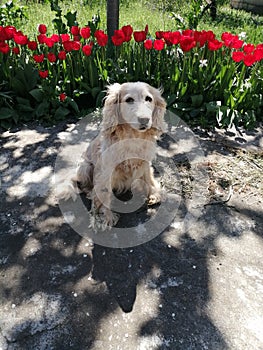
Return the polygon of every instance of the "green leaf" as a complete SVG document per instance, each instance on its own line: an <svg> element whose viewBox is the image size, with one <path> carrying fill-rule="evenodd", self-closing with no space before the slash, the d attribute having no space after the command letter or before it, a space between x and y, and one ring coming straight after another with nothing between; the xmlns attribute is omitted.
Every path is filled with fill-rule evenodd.
<svg viewBox="0 0 263 350"><path fill-rule="evenodd" d="M12 97L8 95L9 93L10 92L2 93L4 92L0 92L0 98L5 99L12 100Z"/></svg>
<svg viewBox="0 0 263 350"><path fill-rule="evenodd" d="M230 92L229 94L229 98L228 96L227 104L231 106L230 107L232 110L235 106L235 100L232 94Z"/></svg>
<svg viewBox="0 0 263 350"><path fill-rule="evenodd" d="M19 115L14 111L13 112L13 116L12 117L15 123L16 125L19 119Z"/></svg>
<svg viewBox="0 0 263 350"><path fill-rule="evenodd" d="M37 70L31 65L33 64L28 63L27 64L24 69L24 73L25 77L24 78L26 83L27 89L27 91L29 91L36 87L38 79L38 75Z"/></svg>
<svg viewBox="0 0 263 350"><path fill-rule="evenodd" d="M175 94L171 94L173 95L169 95L167 99L167 106L169 107L170 106L176 101L177 97Z"/></svg>
<svg viewBox="0 0 263 350"><path fill-rule="evenodd" d="M4 119L12 118L13 114L13 110L9 108L3 107L0 110L0 118L1 120Z"/></svg>
<svg viewBox="0 0 263 350"><path fill-rule="evenodd" d="M44 94L43 90L36 88L38 89L34 89L29 92L29 93L37 102L41 102L43 100Z"/></svg>
<svg viewBox="0 0 263 350"><path fill-rule="evenodd" d="M188 88L188 84L186 82L186 84L181 86L180 91L180 96L183 97L186 93Z"/></svg>
<svg viewBox="0 0 263 350"><path fill-rule="evenodd" d="M67 102L70 107L72 107L72 109L73 109L75 113L79 113L79 109L77 104L73 99L69 99L69 97Z"/></svg>
<svg viewBox="0 0 263 350"><path fill-rule="evenodd" d="M50 5L51 11L53 11L57 12L61 11L61 9L58 4L58 1L54 0L50 0Z"/></svg>
<svg viewBox="0 0 263 350"><path fill-rule="evenodd" d="M32 112L33 114L34 110L34 109L30 106L22 104L19 104L17 107L20 112Z"/></svg>
<svg viewBox="0 0 263 350"><path fill-rule="evenodd" d="M220 108L221 104L221 101L211 101L213 102L209 102L205 104L206 110L208 116L214 116Z"/></svg>
<svg viewBox="0 0 263 350"><path fill-rule="evenodd" d="M13 123L9 120L0 120L0 123L1 127L7 130L11 128L12 124Z"/></svg>
<svg viewBox="0 0 263 350"><path fill-rule="evenodd" d="M26 96L29 91L36 87L38 76L36 69L34 69L32 65L28 63L29 64L26 64L24 68L22 67L17 69L15 77L11 80L11 85L13 89L16 94L22 96Z"/></svg>
<svg viewBox="0 0 263 350"><path fill-rule="evenodd" d="M67 25L68 27L72 27L72 26L76 25L76 21L77 11L73 12L68 11L66 15L64 15L64 17L67 21Z"/></svg>
<svg viewBox="0 0 263 350"><path fill-rule="evenodd" d="M18 78L14 77L12 80L11 85L12 88L16 94L24 96L23 95L25 94L25 90L24 85Z"/></svg>
<svg viewBox="0 0 263 350"><path fill-rule="evenodd" d="M204 95L199 94L197 95L192 95L191 97L192 105L197 108L198 106L199 108L202 104L204 99L203 96Z"/></svg>
<svg viewBox="0 0 263 350"><path fill-rule="evenodd" d="M179 103L175 103L173 106L176 110L180 110L185 112L190 111L193 109L188 103L182 102L177 102Z"/></svg>
<svg viewBox="0 0 263 350"><path fill-rule="evenodd" d="M90 93L91 92L91 88L88 84L84 82L80 82L80 87L85 89L85 93L86 92Z"/></svg>
<svg viewBox="0 0 263 350"><path fill-rule="evenodd" d="M43 102L38 105L35 111L36 116L38 117L45 116L47 115L49 111L50 103L46 100L43 101Z"/></svg>
<svg viewBox="0 0 263 350"><path fill-rule="evenodd" d="M95 97L100 93L101 89L100 87L94 87L93 89L92 87L91 94L93 98L97 98Z"/></svg>
<svg viewBox="0 0 263 350"><path fill-rule="evenodd" d="M103 102L102 104L102 102L105 97L105 91L102 90L102 92L101 90L97 96L96 101L96 107L102 107Z"/></svg>
<svg viewBox="0 0 263 350"><path fill-rule="evenodd" d="M16 97L16 99L17 103L22 105L29 106L30 106L30 101L28 99L20 97Z"/></svg>
<svg viewBox="0 0 263 350"><path fill-rule="evenodd" d="M65 118L70 112L69 109L60 106L56 111L54 115L54 117L56 120L60 120Z"/></svg>

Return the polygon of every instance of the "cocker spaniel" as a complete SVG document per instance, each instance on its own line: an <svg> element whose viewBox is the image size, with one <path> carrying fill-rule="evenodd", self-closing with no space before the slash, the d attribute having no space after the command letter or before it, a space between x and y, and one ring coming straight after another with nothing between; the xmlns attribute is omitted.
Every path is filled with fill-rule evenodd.
<svg viewBox="0 0 263 350"><path fill-rule="evenodd" d="M166 108L166 103L159 90L143 82L128 83L121 84L116 83L108 87L103 113L103 117L101 129L98 135L89 145L87 149L82 155L82 161L79 165L76 176L74 180L80 190L85 193L92 201L92 227L104 230L117 224L118 216L112 209L113 192L118 193L129 191L142 194L150 205L161 202L164 197L160 186L154 178L152 162L156 154L156 142L160 135L165 132L167 126L164 120L164 116Z"/></svg>

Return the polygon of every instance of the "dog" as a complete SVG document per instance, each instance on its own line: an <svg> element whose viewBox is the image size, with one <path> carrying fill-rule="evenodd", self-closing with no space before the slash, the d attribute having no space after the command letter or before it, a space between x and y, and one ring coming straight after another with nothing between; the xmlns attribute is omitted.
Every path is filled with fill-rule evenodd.
<svg viewBox="0 0 263 350"><path fill-rule="evenodd" d="M150 206L162 201L165 197L164 192L154 177L152 162L156 155L157 139L167 130L167 125L164 120L164 116L166 109L166 103L159 90L143 82L128 82L123 84L115 83L108 86L103 111L102 123L98 136L91 142L86 150L82 155L82 160L78 167L76 175L73 179L74 184L92 200L92 228L102 230L109 229L117 224L118 216L111 208L113 193L119 194L130 190L134 193L142 194Z"/></svg>

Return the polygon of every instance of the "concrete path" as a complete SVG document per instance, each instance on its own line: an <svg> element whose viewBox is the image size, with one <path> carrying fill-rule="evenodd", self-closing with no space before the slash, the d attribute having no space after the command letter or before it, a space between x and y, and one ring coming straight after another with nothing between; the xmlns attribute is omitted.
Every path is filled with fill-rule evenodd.
<svg viewBox="0 0 263 350"><path fill-rule="evenodd" d="M99 245L96 236L94 241L75 232L69 219L63 216L54 193L54 170L57 159L65 160L65 168L70 168L80 155L74 152L78 127L73 123L63 123L55 127L28 126L21 129L1 134L0 167L1 171L0 236L0 350L87 350L118 350L174 349L183 350L256 350L263 349L263 249L262 169L256 161L252 167L259 175L257 184L236 185L244 180L239 174L237 165L235 182L225 178L226 172L225 165L235 161L238 148L247 148L257 154L255 159L259 160L263 145L262 128L240 135L220 131L210 134L197 129L195 135L168 116L170 127L170 136L163 137L157 159L159 174L168 192L168 200L177 197L177 207L164 230L141 245L118 248ZM143 216L154 217L158 214L158 207L151 210L145 207L128 219L133 223L136 235L148 234ZM68 162L61 155L68 146L73 147L73 155ZM89 121L89 138L97 129L96 121Z"/></svg>

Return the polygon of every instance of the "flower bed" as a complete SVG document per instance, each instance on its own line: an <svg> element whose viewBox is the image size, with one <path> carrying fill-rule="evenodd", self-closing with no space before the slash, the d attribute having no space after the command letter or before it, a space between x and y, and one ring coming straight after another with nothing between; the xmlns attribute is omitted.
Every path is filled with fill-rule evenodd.
<svg viewBox="0 0 263 350"><path fill-rule="evenodd" d="M212 31L199 31L193 30L156 32L154 38L149 34L148 27L141 31L134 31L130 25L125 26L115 32L111 39L104 31L96 28L72 26L67 33L47 35L47 27L41 23L34 41L13 26L0 27L0 76L1 80L0 101L0 120L2 126L8 127L14 122L36 119L53 122L63 118L84 108L93 108L101 105L106 85L116 81L120 82L141 80L157 87L162 87L169 107L189 122L194 121L205 126L218 124L226 127L234 123L250 126L262 117L263 105L262 93L263 89L263 44L255 45L247 43L238 36L230 33L223 33L219 40Z"/></svg>

